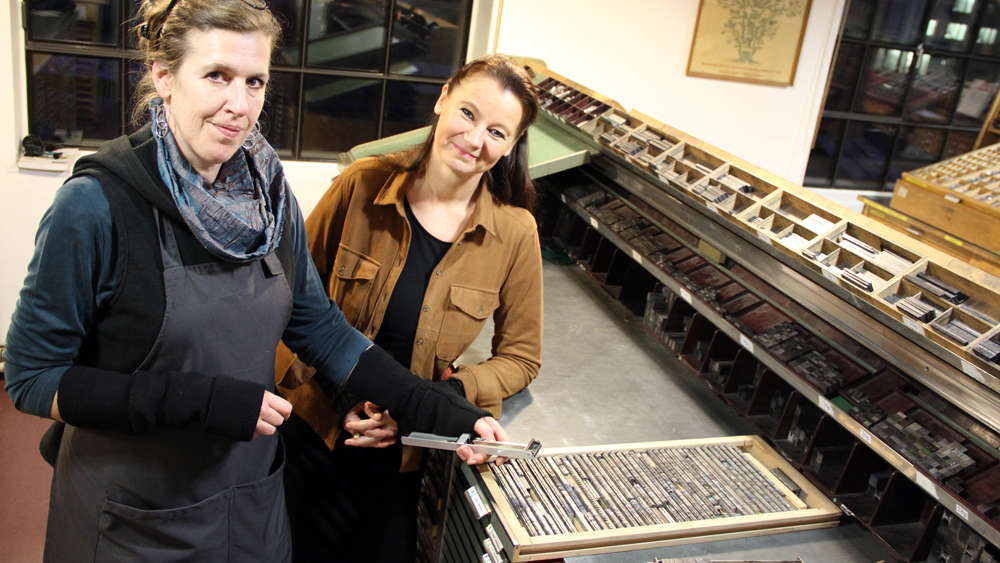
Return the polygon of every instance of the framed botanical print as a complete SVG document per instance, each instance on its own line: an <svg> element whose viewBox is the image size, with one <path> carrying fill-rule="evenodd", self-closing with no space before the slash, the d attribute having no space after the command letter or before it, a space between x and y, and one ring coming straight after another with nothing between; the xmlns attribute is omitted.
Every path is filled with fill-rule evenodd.
<svg viewBox="0 0 1000 563"><path fill-rule="evenodd" d="M780 86L793 86L798 61L812 0L701 0L686 75Z"/></svg>

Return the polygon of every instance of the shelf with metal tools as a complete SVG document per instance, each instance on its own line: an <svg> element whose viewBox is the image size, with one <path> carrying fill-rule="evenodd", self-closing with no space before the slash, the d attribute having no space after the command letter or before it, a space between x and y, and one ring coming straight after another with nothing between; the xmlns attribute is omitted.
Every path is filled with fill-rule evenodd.
<svg viewBox="0 0 1000 563"><path fill-rule="evenodd" d="M901 235L872 220L844 208L638 112L615 109L603 115L591 115L590 121L568 119L563 99L574 99L574 89L599 99L603 97L546 68L541 61L525 60L538 74L544 118L557 125L585 145L601 150L603 157L595 161L614 180L668 214L673 210L703 224L702 238L711 243L719 230L735 233L764 252L765 262L755 261L748 266L761 266L760 276L774 279L777 286L820 305L821 312L845 325L846 331L859 330L858 335L891 358L906 354L903 363L915 365L912 375L936 386L941 393L963 404L995 429L1000 430L1000 420L994 413L1000 386L1000 364L985 361L968 347L956 350L949 339L942 345L935 327L911 321L882 296L856 286L868 281L883 286L894 278L889 266L905 257L912 264L926 261L938 272L958 282L974 299L955 308L968 309L995 329L1000 308L1000 280L909 237ZM844 269L813 259L830 242L849 238L858 244L840 250L861 254L864 265L852 259ZM883 336L884 330L865 330L873 320L904 336ZM697 215L708 216L709 221L698 220ZM559 91L558 98L547 91Z"/></svg>
<svg viewBox="0 0 1000 563"><path fill-rule="evenodd" d="M890 358L915 379L964 408L993 429L1000 431L1000 378L959 356L897 317L892 315L833 280L790 256L787 249L762 232L754 236L744 228L735 228L732 216L659 178L644 174L629 162L612 151L604 150L602 158L595 159L592 168L668 217L698 233L699 238L735 260L800 303L809 303L821 317L862 342L885 358ZM595 141L575 131L582 142L598 145Z"/></svg>

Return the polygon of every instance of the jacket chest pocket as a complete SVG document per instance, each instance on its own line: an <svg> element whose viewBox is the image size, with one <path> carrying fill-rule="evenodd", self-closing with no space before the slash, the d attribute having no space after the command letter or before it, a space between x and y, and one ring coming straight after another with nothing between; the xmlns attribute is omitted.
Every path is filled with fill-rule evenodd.
<svg viewBox="0 0 1000 563"><path fill-rule="evenodd" d="M476 339L486 321L499 306L498 291L478 289L464 286L452 285L450 289L450 302L444 319L436 349L437 356L441 359L451 361L458 357Z"/></svg>
<svg viewBox="0 0 1000 563"><path fill-rule="evenodd" d="M346 319L352 326L356 326L361 315L366 308L373 284L374 279L381 264L366 255L341 244L338 249L333 268L331 280L335 280L335 289L332 296L344 314Z"/></svg>

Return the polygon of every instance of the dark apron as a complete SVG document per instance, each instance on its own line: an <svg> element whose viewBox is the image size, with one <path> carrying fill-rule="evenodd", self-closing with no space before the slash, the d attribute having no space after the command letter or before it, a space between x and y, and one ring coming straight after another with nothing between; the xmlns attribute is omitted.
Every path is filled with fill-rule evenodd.
<svg viewBox="0 0 1000 563"><path fill-rule="evenodd" d="M53 477L45 552L45 562L139 561L144 562L290 562L291 548L282 482L284 454L278 435L256 438L248 443L204 433L198 425L183 429L156 429L140 436L66 426ZM275 348L290 316L292 296L275 253L257 261L238 264L219 262L185 267L181 262L173 231L154 209L159 232L166 302L163 324L153 348L139 369L149 371L196 371L208 374L221 374L261 383L273 392Z"/></svg>

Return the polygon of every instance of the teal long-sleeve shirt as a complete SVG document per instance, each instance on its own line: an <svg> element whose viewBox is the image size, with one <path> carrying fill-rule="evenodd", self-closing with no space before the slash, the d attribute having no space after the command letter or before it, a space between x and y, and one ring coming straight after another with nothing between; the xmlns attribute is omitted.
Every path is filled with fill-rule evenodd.
<svg viewBox="0 0 1000 563"><path fill-rule="evenodd" d="M109 204L98 181L86 175L69 181L58 190L54 202L42 218L35 240L35 250L7 334L5 386L17 408L23 412L48 417L55 394L63 375L73 362L100 309L114 289L116 255L112 248L112 218ZM291 207L291 232L296 260L292 313L283 335L286 344L317 368L319 374L343 385L361 354L371 345L370 341L347 323L337 305L327 296L308 251L303 217L295 199L289 191L288 203Z"/></svg>

